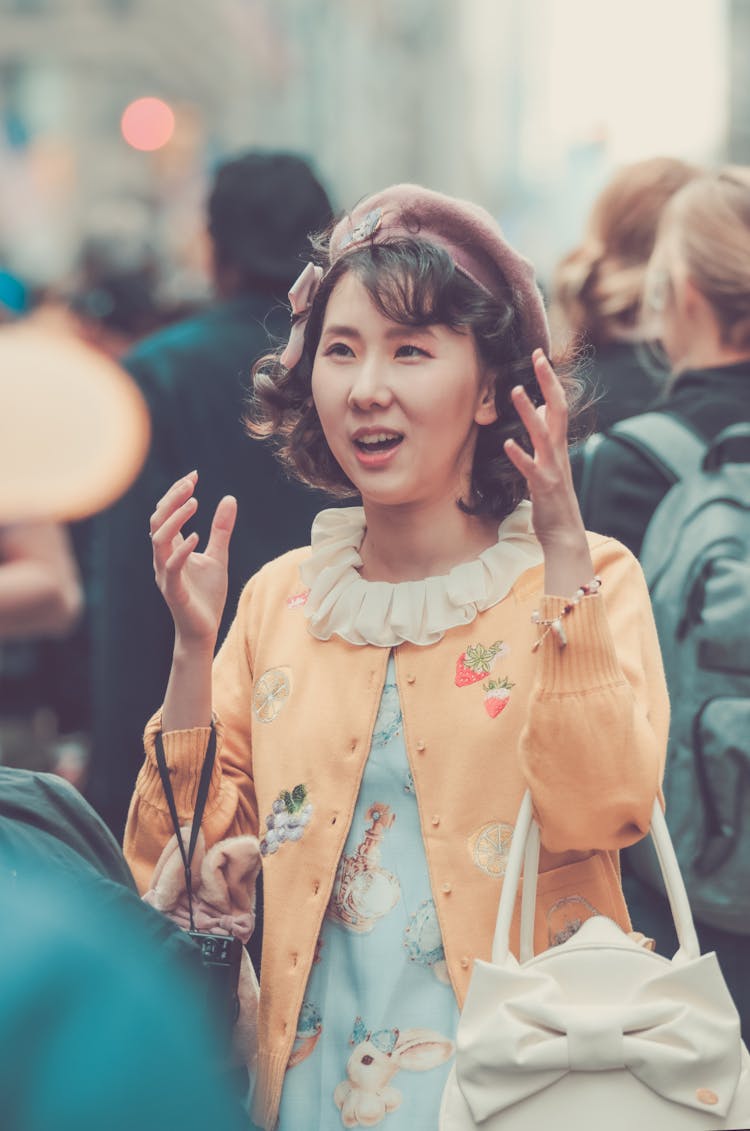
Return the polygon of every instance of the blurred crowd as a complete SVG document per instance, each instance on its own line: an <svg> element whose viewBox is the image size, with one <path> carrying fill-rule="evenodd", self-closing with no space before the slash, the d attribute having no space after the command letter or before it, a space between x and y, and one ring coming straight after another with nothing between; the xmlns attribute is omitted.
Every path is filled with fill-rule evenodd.
<svg viewBox="0 0 750 1131"><path fill-rule="evenodd" d="M31 514L0 511L0 769L4 776L3 803L16 826L40 838L31 846L0 837L0 853L24 855L40 891L32 913L18 908L16 923L38 940L19 960L29 983L52 962L64 965L100 927L99 883L127 892L117 913L147 957L157 926L133 913L136 897L118 848L142 754L141 729L160 701L171 663L171 621L154 584L147 524L155 503L177 477L198 468L202 507L193 524L203 545L217 501L228 492L238 497L239 516L230 559L227 621L232 618L242 585L263 563L308 540L311 521L327 500L285 478L269 448L246 437L241 422L252 362L286 334L289 315L286 295L308 256L308 235L326 228L336 208L309 163L292 154L252 151L227 158L216 169L205 208L211 287L166 285L171 276L146 231L120 211L84 239L72 277L39 292L0 263L0 365L6 337L21 327L37 335L69 338L128 373L148 411L150 442L141 466L103 503L82 510L63 496L54 451L48 452L49 493ZM616 423L649 411L677 415L709 443L729 424L750 421L750 170L706 169L669 157L656 157L620 168L593 203L579 245L563 258L546 288L559 354L587 388L589 431L601 437L592 476L583 443L574 455L574 471L586 527L620 539L638 555L650 519L670 485L669 476L608 432ZM72 907L52 958L42 941L56 931L61 911L42 882L51 840L69 873L76 858L89 879L67 904ZM740 967L744 936L706 929L704 942L717 949L746 1024L750 1018L750 984ZM629 868L625 853L625 886L633 918L644 932L664 937L661 898ZM128 977L104 941L86 967L106 1004L115 984ZM155 1048L165 1027L173 1034L184 1026L149 1003L133 1003L132 1031L149 1032ZM203 1100L192 1109L161 1112L161 1126L197 1126L216 1099L211 1081L202 1078ZM174 1048L170 1070L190 1073L195 1052ZM70 828L94 829L99 850L84 849ZM18 1127L63 1126L41 1109ZM79 1027L105 1024L93 1001L89 1017L75 1021ZM6 804L19 788L32 790L25 804ZM250 946L256 969L261 965L259 931ZM115 937L121 920L105 918L104 935ZM165 994L170 1010L181 997L177 984ZM38 816L52 805L59 816L46 825ZM150 1087L143 1063L130 1068ZM65 1060L66 1033L60 1031L58 1054ZM5 370L0 381L24 379Z"/></svg>
<svg viewBox="0 0 750 1131"><path fill-rule="evenodd" d="M37 291L0 266L0 320L69 335L124 366L147 400L153 430L146 466L124 495L99 514L47 531L45 551L60 576L59 607L21 632L5 628L0 654L0 762L55 770L89 795L116 835L121 834L140 753L138 727L150 714L168 671L170 626L151 580L150 548L141 536L154 503L174 477L198 465L207 515L225 490L240 494L240 527L230 568L229 619L243 581L265 560L304 540L322 499L287 482L264 447L246 442L239 420L253 360L283 335L287 320L286 291L305 259L307 234L325 228L333 208L315 174L301 157L250 151L218 167L205 211L210 281L174 281L181 272L163 263L140 210L119 206L99 215L81 246L74 272L59 284ZM694 183L696 193L707 192L712 172L672 157L654 157L618 169L593 203L579 244L562 258L546 287L557 352L584 382L590 403L588 427L598 433L655 405L685 400L687 353L679 326L665 342L663 295L658 302L657 231L672 196ZM585 502L589 528L614 534L636 551L659 495L617 465ZM709 277L745 218L740 207L721 231L715 218L701 248ZM710 301L741 310L747 286L738 263L737 277L718 281ZM746 387L741 378L721 386L728 420L736 410L744 420ZM718 335L717 364L743 358L743 339L727 344ZM3 534L3 557L15 557L18 531ZM662 259L676 221L665 220L658 246ZM207 523L198 517L196 528L204 540ZM693 331L696 321L680 311Z"/></svg>

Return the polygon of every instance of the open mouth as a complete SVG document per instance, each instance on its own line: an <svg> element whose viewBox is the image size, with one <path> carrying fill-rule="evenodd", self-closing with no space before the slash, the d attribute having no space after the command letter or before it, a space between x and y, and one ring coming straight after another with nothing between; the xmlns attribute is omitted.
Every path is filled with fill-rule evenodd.
<svg viewBox="0 0 750 1131"><path fill-rule="evenodd" d="M381 432L359 437L354 440L354 444L361 452L373 454L381 452L385 452L393 449L401 443L404 437L399 433L382 431Z"/></svg>

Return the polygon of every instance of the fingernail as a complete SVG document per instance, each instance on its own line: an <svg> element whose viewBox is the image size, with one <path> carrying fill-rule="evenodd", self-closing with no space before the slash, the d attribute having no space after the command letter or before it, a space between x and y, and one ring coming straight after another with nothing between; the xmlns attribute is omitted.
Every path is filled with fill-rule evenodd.
<svg viewBox="0 0 750 1131"><path fill-rule="evenodd" d="M545 357L544 352L542 348L538 348L533 351L532 360L535 362Z"/></svg>

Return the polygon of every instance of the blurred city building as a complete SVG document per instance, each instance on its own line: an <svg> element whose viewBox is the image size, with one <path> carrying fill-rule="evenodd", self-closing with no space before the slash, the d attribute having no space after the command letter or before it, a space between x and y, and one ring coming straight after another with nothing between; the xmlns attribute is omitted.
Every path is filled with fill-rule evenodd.
<svg viewBox="0 0 750 1131"><path fill-rule="evenodd" d="M698 161L750 160L750 0L691 0L689 20L679 0L483 0L158 0L0 0L0 267L42 286L69 270L98 210L127 200L141 205L148 217L148 237L178 269L168 281L178 295L200 293L202 264L201 207L208 176L218 157L251 145L293 149L313 159L338 205L349 204L379 185L407 178L482 200L545 272L575 238L590 200L617 163L664 152ZM160 99L173 119L160 146L140 148L122 117L128 105L140 99Z"/></svg>
<svg viewBox="0 0 750 1131"><path fill-rule="evenodd" d="M731 0L729 18L731 52L729 61L730 89L728 156L734 163L750 165L750 69L748 65L750 42L750 0Z"/></svg>

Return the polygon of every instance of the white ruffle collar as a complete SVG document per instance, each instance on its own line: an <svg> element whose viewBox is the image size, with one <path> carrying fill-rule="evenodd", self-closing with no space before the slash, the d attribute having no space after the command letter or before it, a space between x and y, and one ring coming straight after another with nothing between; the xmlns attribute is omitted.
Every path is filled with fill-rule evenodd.
<svg viewBox="0 0 750 1131"><path fill-rule="evenodd" d="M310 589L304 609L311 634L324 641L335 635L353 644L393 647L407 641L421 646L435 643L451 628L471 622L482 611L501 601L522 573L543 561L542 549L531 527L531 504L524 500L499 526L498 541L469 562L458 564L449 573L416 581L394 583L364 580L358 571L362 563L359 552L366 526L362 507L323 510L316 518L312 528L310 557L301 565L302 581Z"/></svg>

